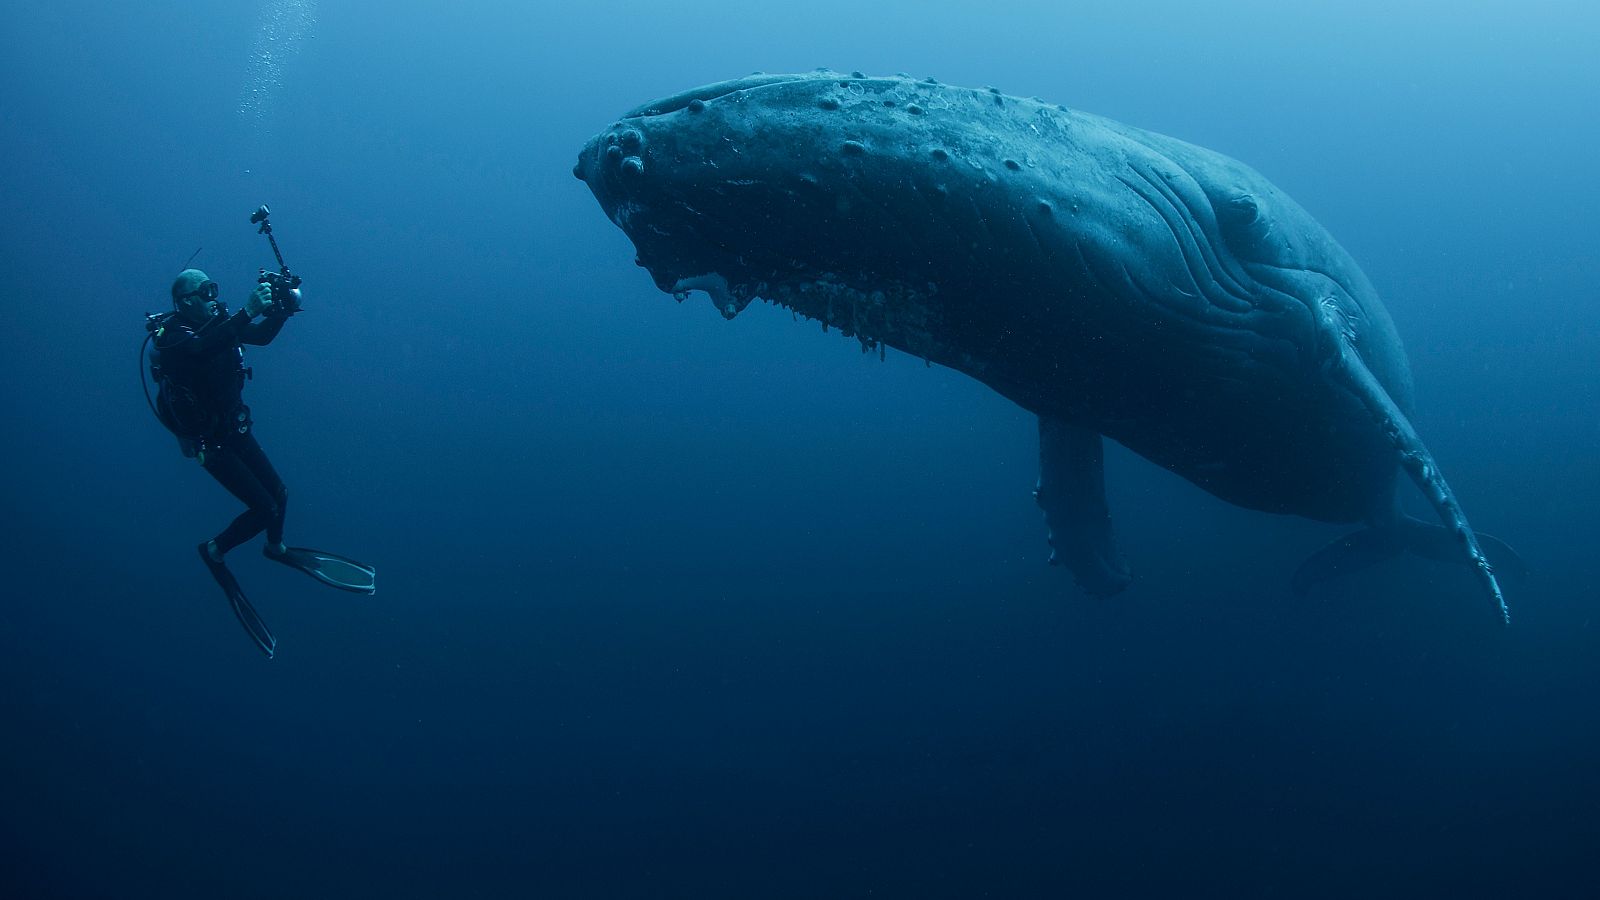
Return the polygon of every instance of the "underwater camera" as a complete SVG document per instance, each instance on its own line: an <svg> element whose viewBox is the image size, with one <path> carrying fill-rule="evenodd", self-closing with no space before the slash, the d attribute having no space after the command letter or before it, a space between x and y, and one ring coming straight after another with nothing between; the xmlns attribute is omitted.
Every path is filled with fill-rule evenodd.
<svg viewBox="0 0 1600 900"><path fill-rule="evenodd" d="M284 315L291 315L301 309L301 293L298 288L302 281L302 277L286 272L274 272L262 270L258 277L258 282L270 285L273 299L273 309Z"/></svg>
<svg viewBox="0 0 1600 900"><path fill-rule="evenodd" d="M301 294L299 290L303 278L292 273L284 262L273 234L268 205L263 204L252 213L250 222L259 226L257 232L267 236L280 267L279 271L260 270L258 282L270 285L273 301L272 314L288 316L301 310Z"/></svg>

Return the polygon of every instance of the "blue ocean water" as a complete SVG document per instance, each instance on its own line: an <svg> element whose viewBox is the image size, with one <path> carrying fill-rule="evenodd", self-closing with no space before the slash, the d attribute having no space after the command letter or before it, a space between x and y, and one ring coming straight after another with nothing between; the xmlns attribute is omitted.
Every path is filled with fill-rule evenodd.
<svg viewBox="0 0 1600 900"><path fill-rule="evenodd" d="M19 2L0 31L3 377L8 389L0 659L3 710L0 895L19 898L538 897L1586 896L1596 891L1597 636L1593 510L1600 505L1596 219L1597 16L1588 3L941 3L676 4ZM766 305L725 323L700 295L680 306L656 290L570 166L583 142L633 105L701 83L818 67L922 75L1059 102L1204 145L1249 162L1311 210L1360 261L1395 317L1417 377L1417 422L1476 525L1521 549L1536 575L1506 588L1515 621L1502 628L1464 569L1400 558L1296 600L1286 586L1297 562L1342 529L1235 509L1118 448L1107 454L1110 502L1139 580L1121 597L1095 602L1052 568L1032 489L1037 451L1033 419L974 381L891 351L885 360ZM252 649L192 550L239 511L144 408L136 367L143 322L192 251L237 307L272 254L246 218L269 202L287 262L306 278L307 310L250 360L257 435L289 485L289 541L348 553L380 567L377 597L337 595L242 548L229 561L281 641L271 663Z"/></svg>

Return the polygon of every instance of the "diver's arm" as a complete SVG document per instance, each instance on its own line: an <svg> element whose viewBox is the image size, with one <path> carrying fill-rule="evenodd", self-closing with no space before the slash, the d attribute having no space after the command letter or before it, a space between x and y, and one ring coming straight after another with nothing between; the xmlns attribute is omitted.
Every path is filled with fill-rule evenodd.
<svg viewBox="0 0 1600 900"><path fill-rule="evenodd" d="M158 346L163 353L174 352L193 357L207 357L239 345L241 332L250 326L251 315L242 309L230 316L191 333L189 337Z"/></svg>
<svg viewBox="0 0 1600 900"><path fill-rule="evenodd" d="M247 323L239 329L240 342L256 345L264 345L270 342L282 328L282 320L272 323ZM265 313L273 308L273 299L271 286L264 282L259 282L254 290L243 305L243 309L252 318Z"/></svg>
<svg viewBox="0 0 1600 900"><path fill-rule="evenodd" d="M239 311L220 321L214 319L196 331L186 329L188 336L157 346L164 352L171 350L193 357L208 357L222 351L234 348L243 343L264 344L271 340L282 326L280 322L274 324L254 325L251 320L263 314L272 304L271 290L268 284L260 283L246 300Z"/></svg>
<svg viewBox="0 0 1600 900"><path fill-rule="evenodd" d="M288 315L278 314L265 316L262 321L249 323L240 329L240 339L242 343L261 346L269 344L279 333L288 319Z"/></svg>

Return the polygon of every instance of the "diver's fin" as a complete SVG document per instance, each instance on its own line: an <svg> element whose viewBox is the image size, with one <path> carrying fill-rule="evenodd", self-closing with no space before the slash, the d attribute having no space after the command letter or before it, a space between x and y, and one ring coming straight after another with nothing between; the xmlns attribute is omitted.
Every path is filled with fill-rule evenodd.
<svg viewBox="0 0 1600 900"><path fill-rule="evenodd" d="M1443 522L1458 552L1473 564L1476 578L1494 603L1503 621L1509 624L1509 611L1492 568L1450 487L1440 473L1436 462L1409 421L1352 346L1339 320L1340 313L1333 298L1316 303L1313 312L1317 322L1319 360L1333 376L1360 400L1395 450L1400 464L1425 496Z"/></svg>
<svg viewBox="0 0 1600 900"><path fill-rule="evenodd" d="M1109 596L1124 590L1132 580L1131 570L1116 541L1105 492L1102 435L1068 423L1055 417L1039 416L1040 473L1034 496L1045 516L1052 553L1049 562L1067 566L1082 589L1094 596Z"/></svg>
<svg viewBox="0 0 1600 900"><path fill-rule="evenodd" d="M269 628L247 599L237 581L225 564L212 559L206 544L202 543L199 547L199 555L227 597L236 616L251 638L269 660L275 656L276 640Z"/></svg>
<svg viewBox="0 0 1600 900"><path fill-rule="evenodd" d="M375 593L375 568L334 553L306 548L288 547L281 553L274 553L269 544L265 554L269 559L279 562L303 572L326 585L342 590L369 595Z"/></svg>

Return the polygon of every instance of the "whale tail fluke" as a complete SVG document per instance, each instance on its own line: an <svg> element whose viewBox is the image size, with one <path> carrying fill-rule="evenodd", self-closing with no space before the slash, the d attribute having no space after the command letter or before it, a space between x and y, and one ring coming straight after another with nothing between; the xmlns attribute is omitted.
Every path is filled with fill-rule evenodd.
<svg viewBox="0 0 1600 900"><path fill-rule="evenodd" d="M1304 596L1317 585L1366 568L1403 552L1429 559L1456 564L1472 562L1461 553L1459 537L1444 526L1431 524L1409 517L1403 517L1393 524L1360 530L1336 539L1315 552L1298 567L1291 581L1292 588L1297 595ZM1502 540L1486 533L1475 532L1476 539L1498 575L1520 580L1529 574L1529 567L1519 554Z"/></svg>

